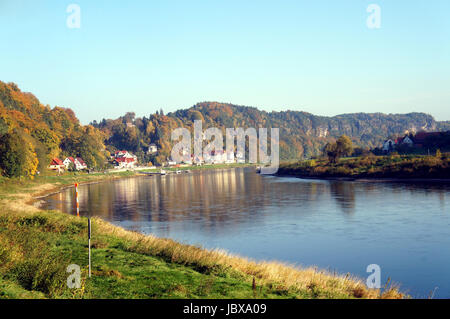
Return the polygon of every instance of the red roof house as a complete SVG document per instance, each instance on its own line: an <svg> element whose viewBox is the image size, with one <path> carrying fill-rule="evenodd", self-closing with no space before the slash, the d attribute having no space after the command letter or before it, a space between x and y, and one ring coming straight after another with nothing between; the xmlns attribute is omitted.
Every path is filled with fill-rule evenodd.
<svg viewBox="0 0 450 319"><path fill-rule="evenodd" d="M57 158L53 158L49 166L50 169L60 169L65 167L64 162Z"/></svg>

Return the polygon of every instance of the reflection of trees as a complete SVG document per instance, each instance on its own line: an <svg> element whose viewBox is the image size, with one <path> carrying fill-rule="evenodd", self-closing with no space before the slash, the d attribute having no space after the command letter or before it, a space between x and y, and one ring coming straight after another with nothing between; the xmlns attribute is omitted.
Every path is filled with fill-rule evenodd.
<svg viewBox="0 0 450 319"><path fill-rule="evenodd" d="M332 197L344 213L351 214L356 210L355 203L357 194L360 198L373 199L389 197L393 202L402 194L410 192L415 195L419 193L423 196L436 196L443 207L450 188L449 184L388 183L333 181L296 180L261 176L250 170L237 169L210 171L197 171L190 174L130 178L89 185L83 185L79 188L81 213L86 216L88 212L110 221L131 221L138 225L148 222L151 227L162 227L169 232L175 225L181 231L195 227L209 233L242 229L244 225L262 223L268 214L282 214L286 211L295 213L297 217L316 212L327 205ZM70 188L61 193L53 195L50 207L74 214L75 210L74 188Z"/></svg>
<svg viewBox="0 0 450 319"><path fill-rule="evenodd" d="M157 222L169 231L172 226L172 222L181 222L176 227L201 227L203 231L213 232L233 229L248 222L254 224L262 221L266 213L264 208L269 207L269 211L275 207L281 213L284 207L294 206L299 208L298 213L312 213L313 208L326 193L327 184L313 181L287 183L280 179L268 179L249 170L238 169L211 171L199 171L188 174L121 179L109 182L87 185L82 185L79 190L80 196L80 206L82 215L91 214L112 221ZM53 207L69 213L73 213L74 200L73 189L57 195L64 200L53 200Z"/></svg>
<svg viewBox="0 0 450 319"><path fill-rule="evenodd" d="M354 213L355 207L355 183L351 182L331 181L330 184L330 189L331 195L336 201L339 205L344 213L350 214Z"/></svg>

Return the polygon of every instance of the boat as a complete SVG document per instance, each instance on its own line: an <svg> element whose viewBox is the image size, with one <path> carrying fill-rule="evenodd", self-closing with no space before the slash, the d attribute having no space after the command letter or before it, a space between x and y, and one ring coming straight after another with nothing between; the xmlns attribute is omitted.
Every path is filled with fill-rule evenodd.
<svg viewBox="0 0 450 319"><path fill-rule="evenodd" d="M161 169L160 171L160 175L166 175L167 173L165 170Z"/></svg>
<svg viewBox="0 0 450 319"><path fill-rule="evenodd" d="M180 174L183 172L180 170L176 170L175 172L176 174Z"/></svg>

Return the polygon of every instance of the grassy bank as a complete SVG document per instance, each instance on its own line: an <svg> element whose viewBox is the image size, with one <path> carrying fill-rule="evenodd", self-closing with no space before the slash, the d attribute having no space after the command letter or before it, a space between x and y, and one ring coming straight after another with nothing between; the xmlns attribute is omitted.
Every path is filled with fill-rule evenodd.
<svg viewBox="0 0 450 319"><path fill-rule="evenodd" d="M41 211L28 204L33 196L75 182L90 182L107 178L126 177L133 173L123 173L112 175L73 175L40 177L33 181L25 180L0 180L0 298L379 298L400 298L404 296L395 288L387 289L381 296L379 291L367 289L363 282L348 275L342 276L331 274L315 269L299 269L275 262L255 262L219 251L209 251L198 247L181 244L169 239L163 239L124 230L99 219L93 219L92 261L93 267L93 278L87 278L87 220L55 211ZM82 285L80 289L69 289L66 284L68 274L65 269L71 264L78 264L82 270Z"/></svg>
<svg viewBox="0 0 450 319"><path fill-rule="evenodd" d="M415 179L450 179L450 152L439 156L405 155L375 156L374 155L361 157L340 159L336 163L332 163L325 159L301 161L297 162L281 164L277 174L282 175L288 175L301 177L318 178L333 178L337 177L354 178L392 178Z"/></svg>

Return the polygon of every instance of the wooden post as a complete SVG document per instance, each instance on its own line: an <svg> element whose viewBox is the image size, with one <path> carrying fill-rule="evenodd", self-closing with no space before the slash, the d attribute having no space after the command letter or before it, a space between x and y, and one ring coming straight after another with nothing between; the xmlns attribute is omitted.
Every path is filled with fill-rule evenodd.
<svg viewBox="0 0 450 319"><path fill-rule="evenodd" d="M76 209L77 215L79 218L79 207L78 192L78 183L75 183L75 189L76 205Z"/></svg>
<svg viewBox="0 0 450 319"><path fill-rule="evenodd" d="M89 279L91 276L91 220L92 219L88 218L88 240L89 258Z"/></svg>

